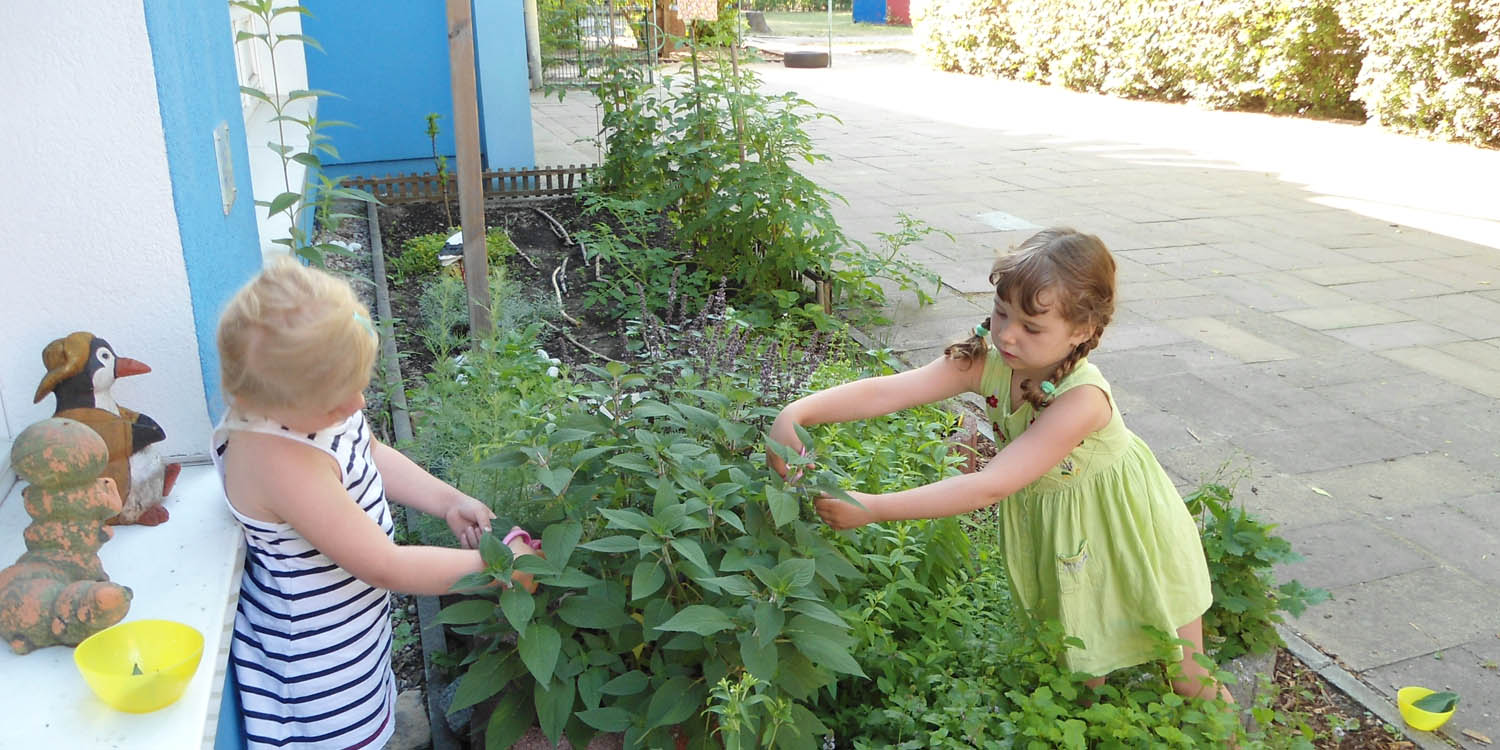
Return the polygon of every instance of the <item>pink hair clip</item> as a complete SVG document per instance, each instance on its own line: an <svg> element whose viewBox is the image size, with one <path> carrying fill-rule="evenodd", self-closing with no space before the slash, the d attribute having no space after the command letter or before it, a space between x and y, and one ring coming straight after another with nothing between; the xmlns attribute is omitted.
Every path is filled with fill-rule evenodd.
<svg viewBox="0 0 1500 750"><path fill-rule="evenodd" d="M518 526L514 526L502 540L503 545L508 546L512 540L519 538L534 550L540 550L542 546L541 542L532 538L529 533Z"/></svg>

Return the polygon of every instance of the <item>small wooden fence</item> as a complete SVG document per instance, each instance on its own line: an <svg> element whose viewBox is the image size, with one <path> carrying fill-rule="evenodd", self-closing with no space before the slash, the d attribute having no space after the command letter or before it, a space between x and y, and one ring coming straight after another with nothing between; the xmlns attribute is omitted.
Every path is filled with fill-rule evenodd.
<svg viewBox="0 0 1500 750"><path fill-rule="evenodd" d="M483 172L480 178L485 198L524 198L572 195L587 181L590 165L570 165L569 166L528 169L493 170ZM440 179L436 173L421 173L347 179L343 185L367 190L386 205L400 203L443 199L443 192ZM448 175L448 197L457 202L458 196L456 175Z"/></svg>

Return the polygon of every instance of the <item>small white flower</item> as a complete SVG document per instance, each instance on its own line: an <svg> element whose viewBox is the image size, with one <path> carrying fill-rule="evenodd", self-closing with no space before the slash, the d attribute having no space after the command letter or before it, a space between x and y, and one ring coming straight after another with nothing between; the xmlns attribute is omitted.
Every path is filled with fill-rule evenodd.
<svg viewBox="0 0 1500 750"><path fill-rule="evenodd" d="M536 350L536 355L540 358L547 360L551 359L547 351L540 348Z"/></svg>
<svg viewBox="0 0 1500 750"><path fill-rule="evenodd" d="M549 377L554 378L558 378L560 374L560 369L556 366L552 366L547 369L546 374Z"/></svg>

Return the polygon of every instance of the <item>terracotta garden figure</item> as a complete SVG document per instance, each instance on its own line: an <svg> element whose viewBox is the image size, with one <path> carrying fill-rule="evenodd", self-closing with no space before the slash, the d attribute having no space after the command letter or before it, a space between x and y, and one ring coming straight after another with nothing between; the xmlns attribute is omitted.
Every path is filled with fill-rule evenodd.
<svg viewBox="0 0 1500 750"><path fill-rule="evenodd" d="M24 532L26 550L14 564L0 572L0 634L18 655L52 645L75 646L88 636L120 621L127 614L132 596L131 589L109 581L96 552L114 533L105 522L120 512L121 502L113 480L100 476L108 461L108 449L101 437L86 426L73 420L50 418L28 427L14 442L10 462L21 479L31 484L23 490L24 507L33 520Z"/></svg>
<svg viewBox="0 0 1500 750"><path fill-rule="evenodd" d="M123 500L122 511L109 523L122 524L157 525L167 520L170 514L162 505L180 470L180 464L164 462L155 444L166 438L163 429L150 417L119 406L111 395L111 389L117 378L150 372L150 368L138 360L117 356L108 342L87 332L75 332L47 344L42 356L47 372L36 390L34 401L39 402L50 392L57 398L54 416L76 420L92 427L104 440L109 450L109 463L104 475L115 481Z"/></svg>

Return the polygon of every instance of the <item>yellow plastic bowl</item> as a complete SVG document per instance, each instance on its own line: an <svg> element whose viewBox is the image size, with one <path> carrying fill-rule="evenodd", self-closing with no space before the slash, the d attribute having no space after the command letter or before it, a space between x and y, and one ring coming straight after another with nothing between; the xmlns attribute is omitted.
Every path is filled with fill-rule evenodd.
<svg viewBox="0 0 1500 750"><path fill-rule="evenodd" d="M1408 686L1399 689L1397 697L1399 710L1405 722L1413 728L1422 731L1434 731L1448 721L1453 714L1454 710L1441 713L1430 712L1417 707L1413 703L1437 691L1423 687Z"/></svg>
<svg viewBox="0 0 1500 750"><path fill-rule="evenodd" d="M147 713L168 706L180 697L195 673L203 652L204 638L196 629L181 623L165 620L139 620L118 624L94 634L78 645L74 653L75 663L86 682L99 698L117 710L134 713Z"/></svg>

